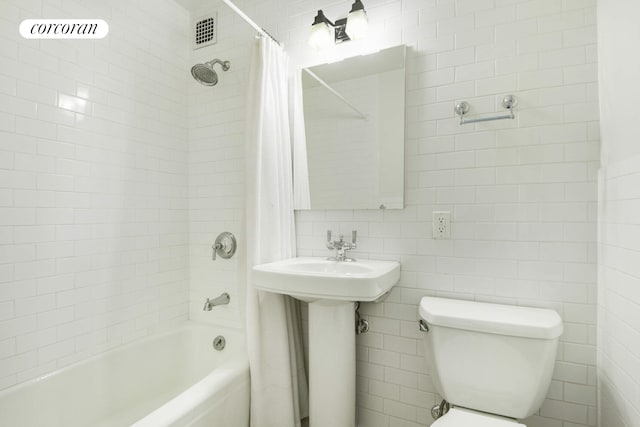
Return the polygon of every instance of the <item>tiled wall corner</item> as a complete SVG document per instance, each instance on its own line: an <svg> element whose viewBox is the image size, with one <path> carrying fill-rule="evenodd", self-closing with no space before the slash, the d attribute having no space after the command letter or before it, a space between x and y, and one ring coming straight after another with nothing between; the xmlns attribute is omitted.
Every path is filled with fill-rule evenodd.
<svg viewBox="0 0 640 427"><path fill-rule="evenodd" d="M640 158L633 157L609 165L600 173L599 264L598 303L599 390L601 414L601 426L637 427L640 422L640 326L638 315L640 311L640 272L637 261L640 256L640 202L638 184L640 180Z"/></svg>
<svg viewBox="0 0 640 427"><path fill-rule="evenodd" d="M190 78L188 85L188 104L189 152L188 166L189 184L189 228L190 318L200 321L224 325L235 328L244 328L244 322L246 250L244 227L245 183L245 117L252 34L238 16L220 2L203 2L191 11L191 16L201 16L217 11L218 21L217 43L200 49L189 50L190 65L218 59L230 62L230 71L224 72L215 67L219 77L218 84L211 87L202 85ZM212 245L218 235L225 231L233 233L238 241L237 253L231 258L212 261ZM216 307L211 311L206 312L202 310L205 299L219 296L223 292L228 292L231 298L230 305Z"/></svg>

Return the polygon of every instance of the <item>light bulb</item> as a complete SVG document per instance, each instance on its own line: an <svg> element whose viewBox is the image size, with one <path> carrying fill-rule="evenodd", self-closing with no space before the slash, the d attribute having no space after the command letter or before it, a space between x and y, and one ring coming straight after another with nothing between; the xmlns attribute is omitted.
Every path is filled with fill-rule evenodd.
<svg viewBox="0 0 640 427"><path fill-rule="evenodd" d="M327 23L323 22L320 22L312 25L309 37L308 44L312 47L318 50L325 48L331 44L332 40L333 33L331 29Z"/></svg>
<svg viewBox="0 0 640 427"><path fill-rule="evenodd" d="M345 30L350 39L355 40L361 39L365 37L368 31L368 19L366 13L362 8L358 10L353 10L348 14L347 19L346 29Z"/></svg>

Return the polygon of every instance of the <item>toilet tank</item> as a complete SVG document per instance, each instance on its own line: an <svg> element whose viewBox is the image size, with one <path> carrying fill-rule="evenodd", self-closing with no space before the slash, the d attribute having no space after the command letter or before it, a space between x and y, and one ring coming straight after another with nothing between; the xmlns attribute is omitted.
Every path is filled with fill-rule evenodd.
<svg viewBox="0 0 640 427"><path fill-rule="evenodd" d="M559 315L553 310L429 297L423 297L420 303L419 314L430 330L423 334L427 361L436 390L451 404L494 414L520 419L528 417L538 410L545 397L550 383L556 357L558 339L563 330L562 321Z"/></svg>

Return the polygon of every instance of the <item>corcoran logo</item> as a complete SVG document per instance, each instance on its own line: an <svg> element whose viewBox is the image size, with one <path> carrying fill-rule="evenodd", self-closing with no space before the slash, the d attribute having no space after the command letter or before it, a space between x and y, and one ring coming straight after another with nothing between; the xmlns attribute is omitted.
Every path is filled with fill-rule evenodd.
<svg viewBox="0 0 640 427"><path fill-rule="evenodd" d="M100 39L105 37L109 31L109 26L104 20L98 19L27 19L21 22L19 29L20 33L24 38L31 39Z"/></svg>

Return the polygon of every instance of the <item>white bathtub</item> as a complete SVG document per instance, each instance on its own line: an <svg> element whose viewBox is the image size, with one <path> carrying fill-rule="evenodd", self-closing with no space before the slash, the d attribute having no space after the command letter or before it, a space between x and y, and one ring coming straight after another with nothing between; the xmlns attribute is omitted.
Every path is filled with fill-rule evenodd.
<svg viewBox="0 0 640 427"><path fill-rule="evenodd" d="M250 384L245 339L242 334L212 326L187 321L181 328L128 345L0 392L0 426L23 427L117 427L125 426L148 427L206 426L211 427L248 427ZM212 341L218 334L226 338L226 348L220 352L213 348Z"/></svg>

